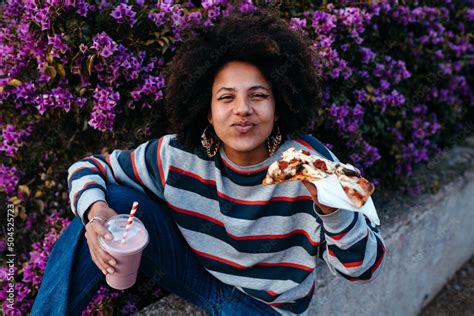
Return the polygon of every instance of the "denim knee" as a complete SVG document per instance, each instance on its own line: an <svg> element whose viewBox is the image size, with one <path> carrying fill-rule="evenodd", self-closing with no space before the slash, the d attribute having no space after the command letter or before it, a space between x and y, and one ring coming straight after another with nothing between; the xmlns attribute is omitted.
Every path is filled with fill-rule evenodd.
<svg viewBox="0 0 474 316"><path fill-rule="evenodd" d="M141 214L139 218L143 221L143 217L147 217L152 214L156 214L156 208L167 208L166 204L157 197L152 197L145 193L132 188L121 185L112 184L108 184L106 192L106 201L113 210L119 214L128 214L130 211L134 201L139 203L137 214L137 218Z"/></svg>
<svg viewBox="0 0 474 316"><path fill-rule="evenodd" d="M129 213L133 203L135 201L139 202L139 207L142 208L152 205L156 204L156 202L144 193L132 188L127 187L122 185L112 184L108 184L107 187L106 200L110 207L119 214L124 214Z"/></svg>

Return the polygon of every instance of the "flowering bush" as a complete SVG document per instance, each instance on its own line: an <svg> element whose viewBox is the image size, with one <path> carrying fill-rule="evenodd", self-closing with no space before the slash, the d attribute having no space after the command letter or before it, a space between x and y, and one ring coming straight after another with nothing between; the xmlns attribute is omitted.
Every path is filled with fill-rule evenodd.
<svg viewBox="0 0 474 316"><path fill-rule="evenodd" d="M0 103L2 110L0 117L0 195L15 206L17 265L15 273L17 300L13 314L24 314L30 307L39 285L49 251L62 230L68 223L67 168L73 162L91 153L135 146L149 138L160 136L168 131L162 108L163 91L167 85L161 73L180 46L182 32L194 25L212 25L232 10L251 11L258 7L273 6L276 1L264 2L213 0L191 1L97 1L87 0L65 1L9 0L1 6L0 39ZM314 65L321 75L323 86L323 100L313 132L340 156L341 160L353 163L375 182L386 187L402 184L408 190L413 167L434 157L444 146L451 145L449 136L472 128L473 108L472 76L467 56L472 56L474 49L470 42L474 12L472 1L418 1L408 5L392 0L352 5L350 1L300 1L279 4L282 18L288 21L289 27L308 36L318 57ZM84 313L92 313L106 303L136 308L135 302L128 302L127 295L101 288ZM6 313L4 290L0 295ZM19 231L33 231L29 237ZM5 241L0 250L6 252Z"/></svg>

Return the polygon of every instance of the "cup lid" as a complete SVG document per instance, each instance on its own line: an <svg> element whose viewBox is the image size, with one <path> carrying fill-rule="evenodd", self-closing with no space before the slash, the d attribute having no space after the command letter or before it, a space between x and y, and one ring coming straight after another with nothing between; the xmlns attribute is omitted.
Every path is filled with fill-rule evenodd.
<svg viewBox="0 0 474 316"><path fill-rule="evenodd" d="M126 223L127 224L129 215L121 214L110 218L104 222L104 224L108 230L112 233L113 239L109 241L99 236L99 243L102 248L107 251L124 255L131 255L144 249L147 245L149 241L149 235L143 223L135 216L133 223L126 232L126 238L124 242L121 242L125 232Z"/></svg>

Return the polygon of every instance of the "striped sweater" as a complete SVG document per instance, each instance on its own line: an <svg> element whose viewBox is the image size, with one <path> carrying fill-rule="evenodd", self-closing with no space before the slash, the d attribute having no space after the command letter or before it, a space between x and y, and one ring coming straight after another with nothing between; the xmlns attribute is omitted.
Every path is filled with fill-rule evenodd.
<svg viewBox="0 0 474 316"><path fill-rule="evenodd" d="M221 281L270 306L281 314L306 314L315 288L315 267L323 259L333 273L351 281L367 281L373 279L382 269L385 247L383 239L378 231L363 214L342 209L327 215L318 214L309 192L301 182L291 182L279 185L265 186L261 184L269 165L280 157L287 148L305 149L334 161L339 160L313 136L306 135L300 139L287 139L274 155L255 165L249 166L238 166L229 159L222 148L212 160L199 150L191 151L185 150L176 140L176 135L170 134L147 142L132 150L116 150L106 155L92 155L73 164L68 171L69 197L72 211L83 219L84 213L91 204L99 200L105 200L107 184L119 184L162 198L168 205L181 233L205 269Z"/></svg>

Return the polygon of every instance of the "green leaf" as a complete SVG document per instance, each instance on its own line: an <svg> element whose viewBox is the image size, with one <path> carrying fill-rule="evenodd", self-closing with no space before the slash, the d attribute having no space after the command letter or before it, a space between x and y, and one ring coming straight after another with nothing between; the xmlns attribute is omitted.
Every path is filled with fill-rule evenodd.
<svg viewBox="0 0 474 316"><path fill-rule="evenodd" d="M44 215L45 205L44 201L43 201L39 199L34 199L34 202L37 204L39 212Z"/></svg>
<svg viewBox="0 0 474 316"><path fill-rule="evenodd" d="M23 220L21 221L25 221L27 217L26 210L24 207L21 207L19 214L19 217Z"/></svg>
<svg viewBox="0 0 474 316"><path fill-rule="evenodd" d="M45 58L48 63L53 63L54 61L54 59L52 55L51 54L51 47L49 47L47 52L46 54L46 58Z"/></svg>
<svg viewBox="0 0 474 316"><path fill-rule="evenodd" d="M23 83L20 80L16 79L12 79L11 80L10 79L8 83L10 86L17 87L19 86Z"/></svg>
<svg viewBox="0 0 474 316"><path fill-rule="evenodd" d="M82 54L81 51L78 51L74 56L71 61L73 61Z"/></svg>
<svg viewBox="0 0 474 316"><path fill-rule="evenodd" d="M46 69L46 70L51 78L54 80L57 74L57 72L55 68L56 67L51 66L47 66Z"/></svg>
<svg viewBox="0 0 474 316"><path fill-rule="evenodd" d="M58 63L59 64L54 65L56 66L56 69L58 73L61 77L65 77L66 75L66 73L63 65Z"/></svg>
<svg viewBox="0 0 474 316"><path fill-rule="evenodd" d="M87 59L86 63L86 67L89 75L90 76L92 72L92 68L94 60L95 59L97 55L90 55Z"/></svg>
<svg viewBox="0 0 474 316"><path fill-rule="evenodd" d="M170 43L170 41L168 37L162 37L161 39L166 42L166 45L169 45Z"/></svg>

